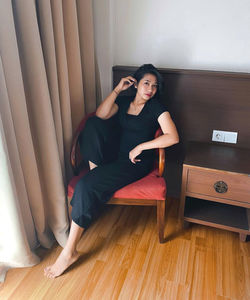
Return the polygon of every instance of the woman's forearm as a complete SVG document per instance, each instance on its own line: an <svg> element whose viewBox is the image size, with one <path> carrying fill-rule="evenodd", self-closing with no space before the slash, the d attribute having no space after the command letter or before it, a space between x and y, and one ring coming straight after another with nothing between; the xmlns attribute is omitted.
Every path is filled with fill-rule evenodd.
<svg viewBox="0 0 250 300"><path fill-rule="evenodd" d="M178 135L173 135L166 133L154 139L155 140L148 141L138 145L138 146L141 151L146 150L158 148L163 148L171 146L178 143L179 142L179 138Z"/></svg>
<svg viewBox="0 0 250 300"><path fill-rule="evenodd" d="M145 150L153 149L158 148L164 148L175 144L179 142L178 134L171 134L167 133L158 137L153 140L146 142L142 143L138 145L129 152L129 158L133 164L140 160L140 159L135 158L139 155Z"/></svg>

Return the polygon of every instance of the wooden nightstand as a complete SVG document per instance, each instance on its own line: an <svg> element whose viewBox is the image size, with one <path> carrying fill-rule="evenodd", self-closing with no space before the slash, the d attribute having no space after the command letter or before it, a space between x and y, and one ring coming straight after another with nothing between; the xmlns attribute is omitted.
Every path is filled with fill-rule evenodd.
<svg viewBox="0 0 250 300"><path fill-rule="evenodd" d="M181 200L180 205L179 216L181 220L211 226L240 233L240 240L245 241L250 232L250 150L212 144L196 142L189 142L183 166Z"/></svg>

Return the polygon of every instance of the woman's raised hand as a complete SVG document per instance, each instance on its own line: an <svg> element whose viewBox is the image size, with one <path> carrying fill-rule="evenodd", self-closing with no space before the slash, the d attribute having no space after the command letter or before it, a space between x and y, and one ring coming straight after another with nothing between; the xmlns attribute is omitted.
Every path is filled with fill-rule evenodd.
<svg viewBox="0 0 250 300"><path fill-rule="evenodd" d="M127 77L122 78L119 83L115 88L114 91L118 94L122 91L126 90L127 89L132 86L132 85L137 83L136 79L131 76L127 76Z"/></svg>

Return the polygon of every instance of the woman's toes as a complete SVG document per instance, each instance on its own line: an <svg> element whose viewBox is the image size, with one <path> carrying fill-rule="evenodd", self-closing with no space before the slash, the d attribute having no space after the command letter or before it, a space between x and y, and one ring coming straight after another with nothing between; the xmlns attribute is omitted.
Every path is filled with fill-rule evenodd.
<svg viewBox="0 0 250 300"><path fill-rule="evenodd" d="M48 275L50 272L50 266L49 266L45 268L44 271L44 275L48 277Z"/></svg>
<svg viewBox="0 0 250 300"><path fill-rule="evenodd" d="M53 278L53 273L51 272L50 271L47 275L48 278Z"/></svg>

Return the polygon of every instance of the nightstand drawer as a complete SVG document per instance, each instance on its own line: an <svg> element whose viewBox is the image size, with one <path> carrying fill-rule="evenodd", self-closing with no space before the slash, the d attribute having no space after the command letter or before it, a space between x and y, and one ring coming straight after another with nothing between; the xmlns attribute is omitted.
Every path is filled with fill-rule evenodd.
<svg viewBox="0 0 250 300"><path fill-rule="evenodd" d="M221 171L214 170L216 171L202 170L189 168L187 175L187 182L186 191L192 193L206 195L219 198L234 200L243 202L250 203L250 177L246 175L243 175L235 173L225 173Z"/></svg>

